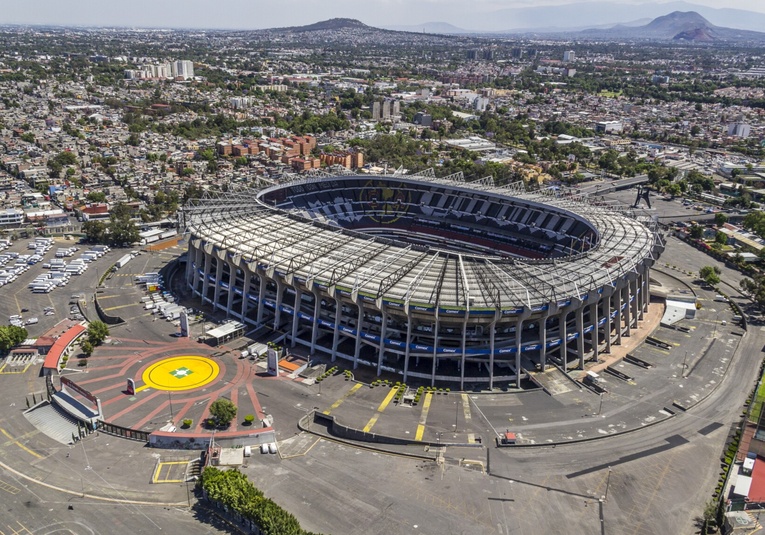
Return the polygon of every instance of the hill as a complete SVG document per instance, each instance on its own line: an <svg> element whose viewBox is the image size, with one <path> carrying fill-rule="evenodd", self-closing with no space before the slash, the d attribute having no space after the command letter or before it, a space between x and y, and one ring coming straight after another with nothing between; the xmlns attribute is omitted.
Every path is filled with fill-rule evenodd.
<svg viewBox="0 0 765 535"><path fill-rule="evenodd" d="M349 29L373 29L369 26L356 19L344 18L333 18L308 25L293 27L278 28L278 30L299 33L303 32L324 31L333 31Z"/></svg>
<svg viewBox="0 0 765 535"><path fill-rule="evenodd" d="M714 25L695 11L686 12L676 11L666 15L658 17L645 25L632 27L620 26L609 29L589 29L578 33L587 37L597 39L634 39L671 40L696 42L753 41L765 42L765 33L727 28Z"/></svg>

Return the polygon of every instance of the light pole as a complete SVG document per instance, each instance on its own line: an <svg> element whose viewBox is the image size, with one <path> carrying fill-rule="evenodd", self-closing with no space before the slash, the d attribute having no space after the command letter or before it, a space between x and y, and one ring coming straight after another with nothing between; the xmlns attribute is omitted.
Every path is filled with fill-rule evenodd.
<svg viewBox="0 0 765 535"><path fill-rule="evenodd" d="M170 408L171 416L171 421L174 420L174 415L171 396L171 391L168 391L169 404Z"/></svg>
<svg viewBox="0 0 765 535"><path fill-rule="evenodd" d="M598 415L602 414L601 413L603 400L603 394L602 391L599 395L599 408L597 414Z"/></svg>
<svg viewBox="0 0 765 535"><path fill-rule="evenodd" d="M682 366L682 370L681 375L683 375L684 377L685 370L687 366L686 361L687 361L688 351L686 351L685 354Z"/></svg>
<svg viewBox="0 0 765 535"><path fill-rule="evenodd" d="M605 502L607 502L608 492L609 492L610 480L612 470L610 466L608 468L607 482L606 485L605 494L603 500Z"/></svg>

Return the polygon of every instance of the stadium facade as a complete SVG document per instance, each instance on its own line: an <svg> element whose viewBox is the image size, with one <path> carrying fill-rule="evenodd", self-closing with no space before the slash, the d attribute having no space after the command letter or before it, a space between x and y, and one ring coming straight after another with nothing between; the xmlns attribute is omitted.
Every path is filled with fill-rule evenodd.
<svg viewBox="0 0 765 535"><path fill-rule="evenodd" d="M479 383L491 387L504 381L520 385L527 372L555 365L565 371L580 368L629 334L648 309L650 268L665 247L654 221L629 208L595 202L572 191L553 188L527 192L521 183L498 187L491 178L466 183L461 174L437 179L431 170L415 175L369 175L347 174L292 176L277 185L207 197L189 203L182 211L189 244L185 276L189 289L204 302L253 327L267 326L282 334L285 344L305 346L313 355L322 352L353 367L368 366L432 384Z"/></svg>

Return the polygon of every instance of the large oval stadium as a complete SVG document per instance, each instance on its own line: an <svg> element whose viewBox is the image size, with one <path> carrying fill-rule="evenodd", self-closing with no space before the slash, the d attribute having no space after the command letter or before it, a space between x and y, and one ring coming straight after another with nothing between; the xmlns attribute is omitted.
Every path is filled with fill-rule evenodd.
<svg viewBox="0 0 765 535"><path fill-rule="evenodd" d="M429 171L413 175L374 175L346 174L293 176L273 186L212 196L190 202L183 211L189 246L186 276L188 287L205 302L254 327L267 326L283 334L286 344L305 346L309 352L347 361L349 367L367 366L427 383L492 388L499 383L520 383L529 372L557 364L562 370L580 369L636 327L649 303L649 270L664 246L654 222L627 209L589 201L572 190L552 188L526 192L521 183L498 187L491 178L466 183L461 174L438 179Z"/></svg>

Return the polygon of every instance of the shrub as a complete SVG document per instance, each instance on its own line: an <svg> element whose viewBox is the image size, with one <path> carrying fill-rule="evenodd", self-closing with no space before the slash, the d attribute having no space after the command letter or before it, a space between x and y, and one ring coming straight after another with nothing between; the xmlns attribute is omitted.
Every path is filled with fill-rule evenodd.
<svg viewBox="0 0 765 535"><path fill-rule="evenodd" d="M182 421L182 427L185 429L187 429L191 427L193 423L193 420L191 419L185 419L183 420Z"/></svg>

